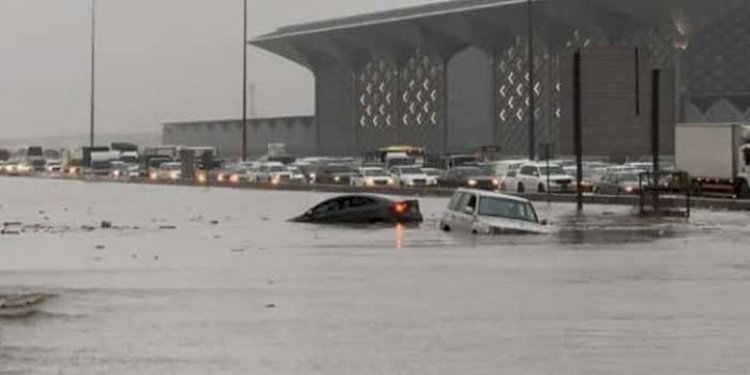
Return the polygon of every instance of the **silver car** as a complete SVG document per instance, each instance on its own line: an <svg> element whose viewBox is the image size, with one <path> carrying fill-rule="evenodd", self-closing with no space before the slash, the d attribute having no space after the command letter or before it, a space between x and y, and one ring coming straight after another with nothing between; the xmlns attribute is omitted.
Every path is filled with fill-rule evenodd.
<svg viewBox="0 0 750 375"><path fill-rule="evenodd" d="M536 234L542 234L549 233L546 220L540 220L531 202L523 198L510 195L470 189L459 189L454 194L440 222L440 228L447 232L460 232L478 235Z"/></svg>

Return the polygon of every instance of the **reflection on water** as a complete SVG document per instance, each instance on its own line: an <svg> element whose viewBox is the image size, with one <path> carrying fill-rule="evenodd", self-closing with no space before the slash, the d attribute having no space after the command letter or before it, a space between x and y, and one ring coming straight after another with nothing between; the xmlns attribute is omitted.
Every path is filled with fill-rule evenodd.
<svg viewBox="0 0 750 375"><path fill-rule="evenodd" d="M99 184L0 179L5 200L1 213L9 220L30 223L44 221L54 228L96 226L97 230L29 234L0 238L0 294L44 292L57 295L29 319L0 321L0 374L238 374L424 374L531 374L744 374L750 365L750 303L746 303L750 264L748 215L698 212L692 220L641 221L625 210L588 206L584 216L571 215L572 205L539 205L540 214L559 228L559 234L546 236L475 237L441 233L436 223L446 200L422 199L420 203L427 221L420 227L337 228L290 224L285 219L329 195ZM173 230L103 230L97 227L104 220L121 227L156 228L163 225L175 226Z"/></svg>

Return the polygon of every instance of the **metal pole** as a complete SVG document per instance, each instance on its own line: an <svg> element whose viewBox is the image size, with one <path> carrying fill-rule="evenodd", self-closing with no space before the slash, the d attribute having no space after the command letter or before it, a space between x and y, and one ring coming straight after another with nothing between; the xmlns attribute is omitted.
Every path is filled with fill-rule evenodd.
<svg viewBox="0 0 750 375"><path fill-rule="evenodd" d="M659 181L660 165L659 161L660 151L660 134L659 130L660 120L660 83L661 71L658 69L654 69L652 75L652 102L651 125L652 160L652 177L651 186L653 194L653 208L655 212L658 210L659 200Z"/></svg>
<svg viewBox="0 0 750 375"><path fill-rule="evenodd" d="M546 175L547 185L546 191L548 200L548 204L551 204L551 192L550 185L551 187L550 172L550 161L551 145L549 142L545 143L545 155L547 172Z"/></svg>
<svg viewBox="0 0 750 375"><path fill-rule="evenodd" d="M247 23L247 0L243 0L243 34L242 45L243 49L242 72L243 95L242 108L242 161L247 161L247 98L248 94L247 81Z"/></svg>
<svg viewBox="0 0 750 375"><path fill-rule="evenodd" d="M535 66L533 41L533 10L532 6L533 0L528 0L527 4L528 28L528 66L529 86L528 90L529 94L529 160L536 160L535 108L535 94L534 90L535 84Z"/></svg>
<svg viewBox="0 0 750 375"><path fill-rule="evenodd" d="M89 112L90 120L90 136L89 145L92 149L95 145L95 109L96 101L95 97L96 79L96 69L95 65L96 61L96 8L97 0L91 0L91 12L90 17L91 27L90 64L90 114Z"/></svg>
<svg viewBox="0 0 750 375"><path fill-rule="evenodd" d="M583 154L582 135L582 111L581 88L581 50L576 50L574 57L574 138L574 149L576 156L576 182L576 194L577 208L579 212L583 210L583 191L582 186L583 176L582 171L583 167L582 152Z"/></svg>

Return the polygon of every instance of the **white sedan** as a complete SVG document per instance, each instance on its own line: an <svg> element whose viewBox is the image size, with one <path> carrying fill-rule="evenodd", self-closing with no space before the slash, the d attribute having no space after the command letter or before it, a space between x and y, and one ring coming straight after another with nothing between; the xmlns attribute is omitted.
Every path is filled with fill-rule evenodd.
<svg viewBox="0 0 750 375"><path fill-rule="evenodd" d="M440 228L446 232L455 232L479 235L545 234L550 233L546 220L539 220L536 211L530 201L519 197L479 190L459 189L454 194L440 222Z"/></svg>
<svg viewBox="0 0 750 375"><path fill-rule="evenodd" d="M351 186L359 187L386 186L393 185L393 180L382 167L366 167L360 169L357 175L351 178L350 183Z"/></svg>
<svg viewBox="0 0 750 375"><path fill-rule="evenodd" d="M429 176L424 172L420 166L397 166L390 169L391 178L393 179L394 183L403 187L437 186L438 182L436 177Z"/></svg>

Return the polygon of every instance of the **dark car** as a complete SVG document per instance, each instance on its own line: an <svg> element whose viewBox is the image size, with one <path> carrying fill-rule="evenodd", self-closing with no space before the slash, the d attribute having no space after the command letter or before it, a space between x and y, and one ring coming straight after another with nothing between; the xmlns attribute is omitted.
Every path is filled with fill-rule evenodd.
<svg viewBox="0 0 750 375"><path fill-rule="evenodd" d="M312 183L321 184L334 184L349 185L352 178L358 174L350 165L344 164L330 164L317 167L310 174L310 179Z"/></svg>
<svg viewBox="0 0 750 375"><path fill-rule="evenodd" d="M332 224L420 224L423 220L418 200L394 201L383 197L367 195L358 195L354 196L342 196L327 200L319 204L300 216L289 221L301 223Z"/></svg>
<svg viewBox="0 0 750 375"><path fill-rule="evenodd" d="M468 188L495 191L499 188L499 180L489 172L478 167L468 166L463 166L450 169L443 176L438 179L438 184L443 187L458 188Z"/></svg>
<svg viewBox="0 0 750 375"><path fill-rule="evenodd" d="M593 193L604 195L635 195L640 194L641 184L639 175L632 173L622 173L618 174L612 173L603 176L596 184L593 188ZM647 185L645 181L643 185Z"/></svg>

